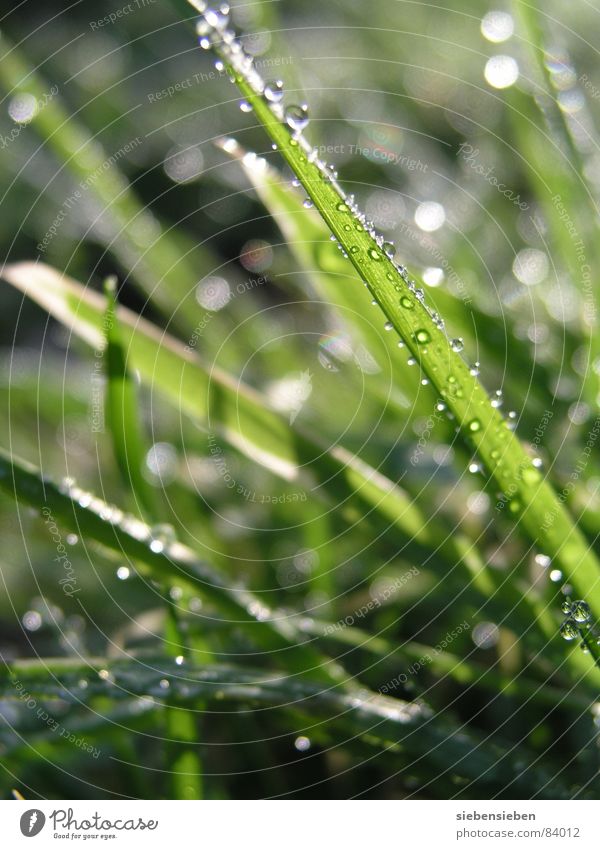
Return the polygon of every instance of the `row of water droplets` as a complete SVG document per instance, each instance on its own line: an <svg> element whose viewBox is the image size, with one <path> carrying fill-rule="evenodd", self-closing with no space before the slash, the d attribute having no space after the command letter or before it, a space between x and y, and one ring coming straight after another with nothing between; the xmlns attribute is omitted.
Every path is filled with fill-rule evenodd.
<svg viewBox="0 0 600 849"><path fill-rule="evenodd" d="M223 71L226 63L232 72L231 81L236 82L242 77L257 95L262 97L278 120L287 124L291 131L290 145L299 147L309 163L317 169L320 179L330 183L339 196L337 211L348 215L348 221L342 226L345 232L367 232L374 242L367 255L371 261L382 261L387 258L403 281L403 286L391 270L385 276L399 294L399 305L404 309L412 311L419 302L438 329L445 333L444 322L438 313L425 304L425 293L409 275L406 267L395 262L396 246L376 230L375 226L359 208L352 193L347 195L337 179L338 175L335 167L321 159L317 150L312 147L303 134L309 122L308 110L305 104L284 106L284 88L281 80L265 82L254 66L254 58L246 52L229 23L229 7L225 3L216 8L210 8L201 0L190 0L191 4L203 14L196 24L201 48L215 50L219 56L216 62L217 69ZM448 399L462 397L462 390L456 377L451 375L436 408L453 418L448 408ZM530 466L523 471L524 484L536 484L540 478L541 458L534 457ZM420 352L425 354L432 339L429 331L423 327L411 334ZM500 439L516 426L517 413L511 411L496 432ZM331 238L345 257L360 252L358 246L351 246L348 253L335 234ZM463 338L446 338L453 352L461 354L464 347ZM474 417L466 426L470 434L475 435L482 427L480 420ZM491 405L498 410L503 404L502 389L492 394ZM477 362L469 368L471 376L478 377L481 365ZM497 467L502 464L501 451L496 450L492 460ZM472 473L482 472L482 467L477 461L468 466ZM512 498L509 505L513 512L517 512L520 506L518 499ZM243 111L252 111L252 105L245 100L240 104ZM394 331L394 326L391 321L385 321L385 331ZM416 357L410 355L407 365L415 365L418 361ZM313 201L307 197L304 205L311 208ZM302 184L296 177L292 184L298 188ZM404 347L405 341L400 339L397 346ZM422 381L425 386L429 381L425 376ZM253 156L257 166L260 157ZM373 299L373 305L378 306L377 300Z"/></svg>
<svg viewBox="0 0 600 849"><path fill-rule="evenodd" d="M370 260L379 261L386 257L394 266L406 286L401 285L393 273L389 272L387 277L401 295L399 305L408 310L414 309L416 302L420 303L438 329L444 332L444 322L440 315L425 303L425 293L409 275L405 266L395 262L396 247L380 233L358 206L353 194L347 194L337 180L338 176L335 166L324 161L302 134L310 122L306 104L284 106L284 89L282 80L265 81L254 66L254 58L246 52L229 23L229 6L225 3L213 9L200 0L189 0L202 15L196 23L200 46L204 49L214 49L219 56L215 63L217 69L223 72L226 63L232 72L230 79L234 83L241 77L251 87L255 94L262 97L278 120L286 123L292 132L289 145L300 147L309 162L316 168L321 179L331 184L340 197L336 211L349 214L349 220L343 227L348 234L353 230L368 233L374 243L368 254ZM431 341L429 331L423 329L414 333L414 340L421 349ZM447 339L454 353L462 352L464 345L461 338ZM332 233L331 239L347 259L349 254ZM242 100L239 107L245 112L250 112L253 106L246 100ZM501 390L491 399L494 407L501 406ZM471 376L479 376L479 362L470 367ZM389 331L394 329L392 322L387 321L383 327ZM303 204L308 208L313 206L312 200L307 197ZM408 364L413 365L417 363L416 357L409 357ZM349 249L350 254L358 253L359 248L355 246ZM297 178L293 180L294 187L300 187L301 183ZM405 343L401 338L397 344L402 348ZM254 155L255 164L259 165L259 158ZM450 393L459 391L451 385ZM423 385L429 381L424 377Z"/></svg>
<svg viewBox="0 0 600 849"><path fill-rule="evenodd" d="M600 635L592 622L592 616L590 606L583 600L573 600L568 596L562 603L561 608L565 618L560 628L560 635L569 642L581 638L582 641L580 645L584 653L590 653L589 643L600 646Z"/></svg>

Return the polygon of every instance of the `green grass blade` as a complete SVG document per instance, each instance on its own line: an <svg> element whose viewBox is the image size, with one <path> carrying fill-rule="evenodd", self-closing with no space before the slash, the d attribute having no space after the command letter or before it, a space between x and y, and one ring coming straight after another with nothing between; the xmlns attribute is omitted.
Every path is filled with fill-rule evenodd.
<svg viewBox="0 0 600 849"><path fill-rule="evenodd" d="M200 19L201 45L214 50L233 77L241 95L253 109L253 113L298 179L381 308L382 322L389 322L453 415L465 442L476 451L501 491L503 508L562 573L578 594L600 606L600 563L566 509L485 391L424 304L414 283L388 256L382 240L375 234L301 132L290 130L281 103L272 103L264 95L265 84L221 16L214 13ZM202 13L207 5L199 0L191 0L191 4Z"/></svg>
<svg viewBox="0 0 600 849"><path fill-rule="evenodd" d="M146 452L144 435L141 427L135 385L126 361L127 355L123 345L117 312L116 278L109 278L105 283L105 291L107 302L104 318L104 326L106 330L105 368L107 384L106 394L107 404L107 418L116 460L123 480L135 499L137 509L149 521L157 521L155 494L142 472Z"/></svg>
<svg viewBox="0 0 600 849"><path fill-rule="evenodd" d="M328 447L320 437L296 422L293 427L271 409L265 397L224 371L204 362L200 355L134 313L121 307L118 314L123 343L127 351L130 368L136 369L152 391L157 390L211 433L285 480L305 484L317 498L323 492L349 515L352 522L365 513L365 504L412 539L424 545L437 545L439 539L418 508L401 487L341 446ZM103 343L103 317L106 304L103 297L41 263L20 263L4 267L1 275L97 350ZM318 488L304 478L303 466L324 483Z"/></svg>
<svg viewBox="0 0 600 849"><path fill-rule="evenodd" d="M424 759L443 772L450 771L472 780L513 787L515 791L527 792L527 782L535 782L536 791L543 796L553 793L568 794L568 790L554 782L548 790L544 788L551 776L550 771L536 766L532 758L521 746L522 766L514 769L508 750L471 732L456 729L448 722L432 715L427 706L387 697L365 689L350 695L324 689L320 684L306 680L290 681L288 674L220 665L203 668L191 666L183 669L164 659L154 661L150 658L136 662L124 661L110 662L99 667L109 673L109 679L97 677L98 670L85 664L50 660L42 663L23 661L12 663L0 678L0 696L14 696L14 685L10 679L18 679L33 696L68 695L70 689L77 691L77 683L83 675L88 682L85 699L107 692L115 702L137 695L148 701L151 708L162 709L165 693L160 681L167 678L170 689L182 706L217 698L220 709L229 704L273 705L322 721L318 726L331 740L359 737L366 742L407 757L412 762L416 759ZM48 670L58 677L58 683L53 688L48 685Z"/></svg>
<svg viewBox="0 0 600 849"><path fill-rule="evenodd" d="M308 673L328 681L343 679L341 670L303 643L304 639L292 618L272 618L272 613L255 595L241 587L229 585L222 577L188 547L178 542L168 543L154 538L151 527L67 481L60 486L42 477L34 467L9 455L0 448L0 486L11 495L39 510L41 505L68 529L126 557L134 569L136 564L144 564L153 579L187 585L211 602L236 625L247 628L256 642L269 651L283 650L290 667L297 673Z"/></svg>

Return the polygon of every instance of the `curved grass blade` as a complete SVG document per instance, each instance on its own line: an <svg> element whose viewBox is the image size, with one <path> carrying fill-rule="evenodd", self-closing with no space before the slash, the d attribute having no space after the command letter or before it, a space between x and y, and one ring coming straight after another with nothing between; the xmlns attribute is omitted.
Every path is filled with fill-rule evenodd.
<svg viewBox="0 0 600 849"><path fill-rule="evenodd" d="M178 542L165 542L154 537L150 526L83 490L67 480L60 486L42 477L34 467L9 455L0 448L0 486L11 495L39 510L47 507L54 517L75 533L119 553L129 560L133 569L143 563L149 575L156 580L187 585L211 602L225 615L231 618L231 625L246 628L258 644L268 651L284 651L290 668L296 674L308 673L325 681L338 683L346 677L334 662L328 660L305 644L306 639L291 617L275 616L255 595L241 587L228 585L222 577L188 547Z"/></svg>

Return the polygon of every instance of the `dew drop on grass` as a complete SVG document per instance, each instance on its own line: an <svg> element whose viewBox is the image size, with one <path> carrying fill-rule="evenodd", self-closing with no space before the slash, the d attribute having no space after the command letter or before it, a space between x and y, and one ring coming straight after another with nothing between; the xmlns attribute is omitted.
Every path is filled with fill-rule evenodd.
<svg viewBox="0 0 600 849"><path fill-rule="evenodd" d="M303 204L304 208L309 209L313 208L314 204L312 200L312 199L307 197L303 202Z"/></svg>
<svg viewBox="0 0 600 849"><path fill-rule="evenodd" d="M468 426L468 430L473 433L474 433L478 432L481 428L481 423L478 419L474 419L469 422Z"/></svg>
<svg viewBox="0 0 600 849"><path fill-rule="evenodd" d="M523 480L527 485L532 486L539 482L541 476L537 468L531 466L523 470L522 476Z"/></svg>
<svg viewBox="0 0 600 849"><path fill-rule="evenodd" d="M342 201L336 205L336 209L340 212L345 213L350 211L350 209L346 203Z"/></svg>
<svg viewBox="0 0 600 849"><path fill-rule="evenodd" d="M368 253L369 257L375 261L379 261L382 259L381 255L377 249L373 248L372 248L368 250Z"/></svg>
<svg viewBox="0 0 600 849"><path fill-rule="evenodd" d="M589 606L584 600L578 600L573 602L571 609L571 614L574 620L579 623L588 622L591 616L591 611Z"/></svg>
<svg viewBox="0 0 600 849"><path fill-rule="evenodd" d="M387 331L389 331L393 330L393 325L391 321L387 321L384 325L384 329Z"/></svg>
<svg viewBox="0 0 600 849"><path fill-rule="evenodd" d="M295 104L287 107L285 111L285 120L289 127L296 133L300 133L307 127L309 122L308 109L306 105L295 105Z"/></svg>
<svg viewBox="0 0 600 849"><path fill-rule="evenodd" d="M162 553L167 545L169 545L176 540L176 536L174 528L168 524L164 523L153 526L151 530L151 540L149 545L150 549L153 553Z"/></svg>
<svg viewBox="0 0 600 849"><path fill-rule="evenodd" d="M534 561L539 567L544 568L548 568L551 563L551 559L548 555L542 554L537 554L534 559Z"/></svg>
<svg viewBox="0 0 600 849"><path fill-rule="evenodd" d="M421 345L427 344L431 341L431 337L428 331L424 329L420 329L415 332L414 337L417 343Z"/></svg>
<svg viewBox="0 0 600 849"><path fill-rule="evenodd" d="M396 250L394 244L390 242L383 242L382 248L387 257L392 259L395 254Z"/></svg>
<svg viewBox="0 0 600 849"><path fill-rule="evenodd" d="M228 5L224 3L218 8L209 8L204 11L203 16L198 22L198 26L204 25L210 28L223 28L228 24L229 18L229 9Z"/></svg>
<svg viewBox="0 0 600 849"><path fill-rule="evenodd" d="M239 105L240 110L245 113L247 113L251 112L253 108L251 104L247 101L246 100L242 100Z"/></svg>
<svg viewBox="0 0 600 849"><path fill-rule="evenodd" d="M550 579L553 583L557 583L561 581L562 581L563 575L562 571L559 569L553 569L550 573L549 575Z"/></svg>
<svg viewBox="0 0 600 849"><path fill-rule="evenodd" d="M460 353L464 348L464 343L462 338L454 338L451 343L451 347L454 352Z"/></svg>
<svg viewBox="0 0 600 849"><path fill-rule="evenodd" d="M560 634L562 638L568 641L571 641L575 639L579 636L579 631L575 622L571 619L567 619L562 624L560 628Z"/></svg>
<svg viewBox="0 0 600 849"><path fill-rule="evenodd" d="M267 100L274 103L279 103L282 99L284 94L283 87L283 81L278 79L279 80L270 81L265 84L264 95Z"/></svg>
<svg viewBox="0 0 600 849"><path fill-rule="evenodd" d="M414 307L414 301L410 298L406 296L404 296L400 298L400 305L405 309L413 309Z"/></svg>

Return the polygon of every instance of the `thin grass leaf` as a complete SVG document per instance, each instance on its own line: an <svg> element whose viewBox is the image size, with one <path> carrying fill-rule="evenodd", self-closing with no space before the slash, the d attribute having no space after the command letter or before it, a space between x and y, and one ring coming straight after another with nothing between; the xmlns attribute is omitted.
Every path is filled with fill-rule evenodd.
<svg viewBox="0 0 600 849"><path fill-rule="evenodd" d="M174 404L233 447L286 480L304 481L303 466L312 471L321 483L318 488L307 482L315 496L325 495L352 528L356 522L375 522L375 535L384 534L389 527L442 556L451 567L458 563L468 570L470 583L485 597L498 596L500 579L489 572L476 547L464 534L447 532L428 519L402 488L340 445L329 448L315 435L296 421L292 427L270 409L265 397L217 368L205 365L201 357L129 310L120 307L117 312L122 342L128 353L128 363L153 390L157 389ZM104 345L104 314L106 302L100 295L42 263L21 263L4 267L2 275L95 349ZM531 618L542 631L547 641L557 633L556 620L548 606L528 594L523 600ZM571 663L580 675L587 667L584 657L574 654ZM514 598L506 604L514 606Z"/></svg>
<svg viewBox="0 0 600 849"><path fill-rule="evenodd" d="M76 700L78 683L83 676L87 682L86 699L105 693L117 704L134 696L143 701L147 710L164 708L165 689L161 681L168 680L170 689L182 706L193 704L199 699L208 701L222 712L231 704L239 717L239 703L257 707L273 706L309 717L335 743L359 738L387 751L400 753L415 766L415 761L424 760L439 770L438 780L447 772L460 775L470 780L510 787L514 792L531 791L526 782L533 782L537 793L543 798L556 793L569 797L569 789L553 783L550 790L551 773L548 768L536 766L533 758L520 747L521 764L517 770L512 764L510 751L500 744L492 743L471 732L456 729L448 722L433 716L426 706L387 697L365 689L350 695L323 689L321 684L304 680L291 681L285 673L214 665L205 668L190 666L182 668L165 659L141 658L137 661L102 663L103 677L99 677L92 665L55 660L12 663L0 678L0 697L14 696L14 686L10 679L16 677L33 696L69 698L72 691ZM58 678L56 684L48 685L48 670Z"/></svg>
<svg viewBox="0 0 600 849"><path fill-rule="evenodd" d="M116 460L123 480L135 499L137 508L148 521L157 521L157 509L155 493L144 476L142 470L146 451L145 442L140 423L135 384L126 362L127 355L121 337L120 327L116 313L117 305L116 278L109 278L105 283L105 291L107 302L104 318L104 326L106 330L106 344L105 355L107 388L106 392L107 404L106 413Z"/></svg>
<svg viewBox="0 0 600 849"><path fill-rule="evenodd" d="M281 104L265 98L265 84L229 27L228 16L208 10L203 0L190 0L192 6L204 14L197 23L201 46L213 50L224 64L250 108L300 182L382 310L382 322L388 322L405 344L454 417L466 444L475 450L500 490L502 508L553 562L578 595L600 605L600 562L545 477L521 444L487 394L423 302L420 291L403 268L390 259L382 238L376 234L302 134L309 120L302 108L289 106L285 111Z"/></svg>
<svg viewBox="0 0 600 849"><path fill-rule="evenodd" d="M266 650L285 652L287 661L295 673L309 673L328 682L344 680L344 674L334 663L325 659L308 645L292 617L272 619L272 612L252 593L241 587L228 585L222 577L188 547L178 542L165 541L155 536L150 526L76 486L72 481L64 481L61 486L41 477L39 471L29 464L14 459L0 448L0 488L38 510L48 508L54 517L72 531L117 552L128 560L133 569L137 563L144 564L149 575L157 580L187 585L211 602L225 615L229 617L231 625L249 628L254 639Z"/></svg>

